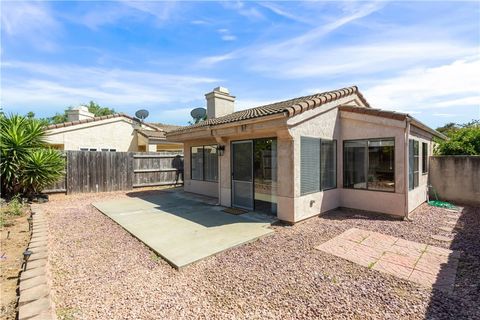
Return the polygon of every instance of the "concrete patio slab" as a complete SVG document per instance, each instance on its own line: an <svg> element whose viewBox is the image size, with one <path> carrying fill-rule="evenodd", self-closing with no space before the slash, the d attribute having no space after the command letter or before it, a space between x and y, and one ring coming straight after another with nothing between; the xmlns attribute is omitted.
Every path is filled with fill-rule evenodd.
<svg viewBox="0 0 480 320"><path fill-rule="evenodd" d="M223 207L213 205L203 198L177 191L178 192L165 192L161 194L138 197L103 202L93 203L96 208L116 222L149 247L173 266L178 269L228 249L254 240L274 232L269 227L274 220L257 214L232 215L222 212Z"/></svg>
<svg viewBox="0 0 480 320"><path fill-rule="evenodd" d="M316 249L332 254L371 269L382 272L426 286L433 287L450 293L453 289L460 252L406 240L370 231L352 228L320 245Z"/></svg>

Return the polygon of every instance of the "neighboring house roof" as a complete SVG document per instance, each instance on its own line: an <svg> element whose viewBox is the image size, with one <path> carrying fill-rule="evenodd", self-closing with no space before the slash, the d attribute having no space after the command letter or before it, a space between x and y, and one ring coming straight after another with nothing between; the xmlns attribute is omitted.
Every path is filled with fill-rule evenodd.
<svg viewBox="0 0 480 320"><path fill-rule="evenodd" d="M166 132L170 132L170 131L182 128L184 126L174 125L159 123L148 123L153 126L154 126L159 129Z"/></svg>
<svg viewBox="0 0 480 320"><path fill-rule="evenodd" d="M152 139L165 139L165 132L163 131L156 131L150 130L138 129L137 132L147 138Z"/></svg>
<svg viewBox="0 0 480 320"><path fill-rule="evenodd" d="M220 117L206 120L193 125L179 128L170 132L174 133L188 131L195 128L224 124L250 119L258 118L271 115L284 113L290 117L303 112L333 101L352 95L356 94L365 106L371 107L361 94L356 86L349 87L340 89L292 99L278 102L253 108L240 111Z"/></svg>
<svg viewBox="0 0 480 320"><path fill-rule="evenodd" d="M447 137L441 133L429 127L413 117L406 113L402 113L398 112L379 109L368 108L364 108L351 106L339 106L339 110L342 111L350 112L369 115L376 116L398 120L402 120L409 119L412 124L430 133L433 135L445 140Z"/></svg>
<svg viewBox="0 0 480 320"><path fill-rule="evenodd" d="M94 117L92 118L75 121L69 121L61 123L55 124L50 125L46 127L46 131L47 130L72 126L86 123L99 121L114 118L118 118L122 117L126 118L130 120L139 122L139 120L135 118L122 113L117 113L115 114L114 114L103 116ZM144 125L156 130L158 130L158 128L150 124L146 123L141 123Z"/></svg>

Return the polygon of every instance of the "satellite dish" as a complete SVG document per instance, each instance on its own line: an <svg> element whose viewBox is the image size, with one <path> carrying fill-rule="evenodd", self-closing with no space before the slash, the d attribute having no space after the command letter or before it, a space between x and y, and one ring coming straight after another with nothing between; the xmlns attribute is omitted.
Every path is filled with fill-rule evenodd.
<svg viewBox="0 0 480 320"><path fill-rule="evenodd" d="M141 110L136 111L135 116L142 121L148 117L149 113L148 111L144 109L139 109Z"/></svg>
<svg viewBox="0 0 480 320"><path fill-rule="evenodd" d="M192 118L196 120L203 119L205 117L206 113L206 109L201 107L200 107L192 110L190 114L191 114Z"/></svg>

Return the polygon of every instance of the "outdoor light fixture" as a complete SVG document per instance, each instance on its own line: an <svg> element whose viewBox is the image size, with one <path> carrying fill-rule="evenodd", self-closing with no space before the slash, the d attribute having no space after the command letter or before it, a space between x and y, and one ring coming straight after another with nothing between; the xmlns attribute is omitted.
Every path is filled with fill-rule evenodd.
<svg viewBox="0 0 480 320"><path fill-rule="evenodd" d="M218 154L219 156L223 156L224 154L225 149L225 145L219 145L217 148Z"/></svg>
<svg viewBox="0 0 480 320"><path fill-rule="evenodd" d="M33 230L32 229L32 223L33 219L31 216L27 218L27 219L29 226L29 231Z"/></svg>
<svg viewBox="0 0 480 320"><path fill-rule="evenodd" d="M33 252L29 250L25 250L23 253L24 261L24 270L26 269L26 265L28 260L32 254Z"/></svg>

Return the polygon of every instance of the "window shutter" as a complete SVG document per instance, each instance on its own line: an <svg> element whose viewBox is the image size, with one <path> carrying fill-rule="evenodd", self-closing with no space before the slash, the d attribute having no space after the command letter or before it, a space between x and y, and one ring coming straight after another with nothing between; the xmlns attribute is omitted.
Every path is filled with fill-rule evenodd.
<svg viewBox="0 0 480 320"><path fill-rule="evenodd" d="M313 138L307 137L301 137L301 144L300 148L301 158L301 195L320 191L320 139Z"/></svg>

